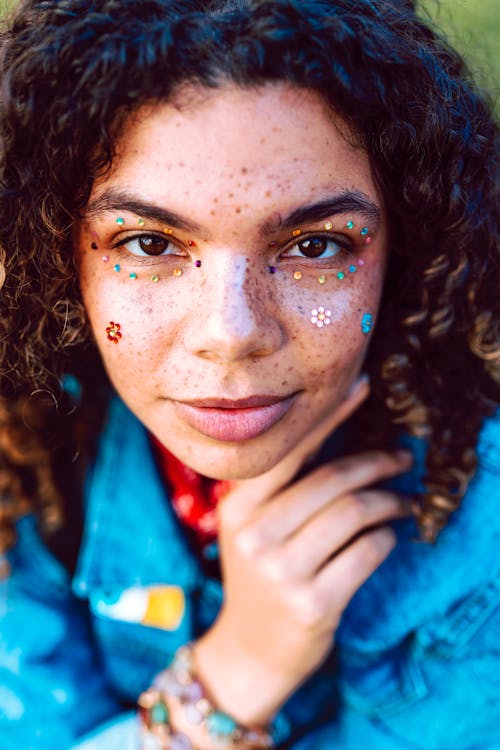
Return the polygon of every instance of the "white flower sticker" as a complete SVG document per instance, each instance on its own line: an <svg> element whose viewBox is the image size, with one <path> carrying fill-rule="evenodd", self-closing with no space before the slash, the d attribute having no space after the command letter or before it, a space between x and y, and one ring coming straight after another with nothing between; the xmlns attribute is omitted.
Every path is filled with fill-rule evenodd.
<svg viewBox="0 0 500 750"><path fill-rule="evenodd" d="M331 311L320 306L311 310L311 316L310 320L312 324L317 326L319 328L329 325L331 322Z"/></svg>

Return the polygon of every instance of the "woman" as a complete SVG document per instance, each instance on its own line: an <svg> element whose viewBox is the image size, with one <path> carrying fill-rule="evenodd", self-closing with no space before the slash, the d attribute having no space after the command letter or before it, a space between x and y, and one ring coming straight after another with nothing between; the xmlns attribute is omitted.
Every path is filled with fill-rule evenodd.
<svg viewBox="0 0 500 750"><path fill-rule="evenodd" d="M402 4L391 2L124 2L22 2L3 43L1 240L7 272L2 294L2 534L6 552L2 633L2 741L5 747L66 748L92 729L91 748L139 742L157 748L269 747L318 748L492 748L500 743L497 693L498 523L493 495L498 487L498 269L492 193L495 129L487 105L469 84L459 58ZM139 699L140 725L120 717ZM102 735L102 722L115 716L119 724ZM417 544L414 514L423 539L436 545Z"/></svg>

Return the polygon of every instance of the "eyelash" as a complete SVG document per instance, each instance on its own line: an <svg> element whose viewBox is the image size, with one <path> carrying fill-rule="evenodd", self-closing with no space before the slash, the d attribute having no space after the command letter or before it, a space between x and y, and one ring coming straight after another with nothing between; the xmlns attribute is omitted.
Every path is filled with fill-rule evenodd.
<svg viewBox="0 0 500 750"><path fill-rule="evenodd" d="M131 236L122 239L113 244L113 249L119 250L122 248L129 254L138 258L156 258L170 256L182 256L187 254L171 240L162 235L153 233L142 233ZM132 252L127 246L134 242L140 242L148 239L166 242L165 250L161 253L148 253L141 249L140 252ZM179 252L166 252L170 247L173 250L177 250Z"/></svg>
<svg viewBox="0 0 500 750"><path fill-rule="evenodd" d="M351 254L352 249L351 244L347 239L322 233L303 236L280 255L280 259L289 257L294 259L307 260L330 261L336 258L337 260L343 256ZM319 242L325 243L326 247L319 255L309 255L303 254L303 250L301 250L300 245L307 243L310 245ZM326 256L325 252L331 244L336 245L336 251ZM296 248L299 250L295 255L290 252Z"/></svg>
<svg viewBox="0 0 500 750"><path fill-rule="evenodd" d="M338 260L352 252L351 244L347 239L322 233L301 236L300 240L296 241L279 255L279 259L294 258L296 263L297 260L325 262L330 262L334 259ZM150 233L142 233L126 237L113 244L113 249L118 250L123 249L127 254L137 258L147 258L152 259L171 256L186 257L187 253L173 241L160 234ZM148 253L142 249L138 252L133 252L129 247L133 242L137 243L145 240L154 240L165 243L165 247L162 253ZM322 242L325 246L318 255L306 255L303 251L308 249L299 247L306 244L310 246ZM331 252L331 245L335 245L335 251ZM330 254L325 254L330 247ZM171 248L172 252L166 252Z"/></svg>

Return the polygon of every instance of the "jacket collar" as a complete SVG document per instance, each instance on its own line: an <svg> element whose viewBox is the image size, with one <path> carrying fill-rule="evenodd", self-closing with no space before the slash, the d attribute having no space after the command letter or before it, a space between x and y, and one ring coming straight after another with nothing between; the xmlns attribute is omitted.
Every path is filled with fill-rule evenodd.
<svg viewBox="0 0 500 750"><path fill-rule="evenodd" d="M201 577L201 571L180 530L155 464L146 430L137 419L117 397L110 404L105 427L100 439L96 461L88 474L85 490L85 523L82 544L73 585L76 596L88 597L93 589L113 591L137 586L165 582L189 589L195 586Z"/></svg>

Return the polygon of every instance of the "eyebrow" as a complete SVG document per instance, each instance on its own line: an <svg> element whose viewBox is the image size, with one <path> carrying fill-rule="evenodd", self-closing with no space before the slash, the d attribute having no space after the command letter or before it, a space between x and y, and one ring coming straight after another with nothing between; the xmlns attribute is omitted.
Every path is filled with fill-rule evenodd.
<svg viewBox="0 0 500 750"><path fill-rule="evenodd" d="M372 224L371 231L375 231L381 219L381 209L363 193L359 191L346 191L311 204L298 207L283 218L279 215L263 223L261 232L264 236L283 229L292 229L301 224L306 224L320 221L336 214L354 212L362 215L363 219ZM105 213L112 211L128 211L137 215L166 225L181 230L195 233L201 230L199 223L193 222L166 208L142 200L136 196L125 191L114 188L109 188L87 204L84 219L94 219Z"/></svg>
<svg viewBox="0 0 500 750"><path fill-rule="evenodd" d="M94 199L90 201L85 210L85 219L94 219L105 213L112 211L128 211L145 218L178 229L191 232L200 231L200 225L195 222L186 220L178 214L167 209L140 199L135 196L124 191L113 188L109 188Z"/></svg>
<svg viewBox="0 0 500 750"><path fill-rule="evenodd" d="M372 224L370 228L373 232L379 224L381 219L381 209L363 193L359 191L346 191L312 204L299 207L283 218L278 218L276 228L292 229L303 224L311 223L325 219L336 214L354 212L362 215L363 219ZM270 226L265 226L264 232L270 231Z"/></svg>

